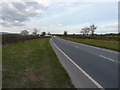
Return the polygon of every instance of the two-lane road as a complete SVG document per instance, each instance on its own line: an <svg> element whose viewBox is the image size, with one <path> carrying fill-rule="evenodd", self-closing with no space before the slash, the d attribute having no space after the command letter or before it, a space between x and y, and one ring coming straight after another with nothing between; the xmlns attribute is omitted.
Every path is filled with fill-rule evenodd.
<svg viewBox="0 0 120 90"><path fill-rule="evenodd" d="M104 87L102 88L118 88L118 66L120 63L119 61L118 63L118 52L113 51L99 48L87 45L77 43L71 42L73 41L64 40L60 38L56 37L53 37L51 40L51 41L65 56L79 69L89 78L87 79L90 79L92 83L93 83L97 86L96 87L100 88Z"/></svg>

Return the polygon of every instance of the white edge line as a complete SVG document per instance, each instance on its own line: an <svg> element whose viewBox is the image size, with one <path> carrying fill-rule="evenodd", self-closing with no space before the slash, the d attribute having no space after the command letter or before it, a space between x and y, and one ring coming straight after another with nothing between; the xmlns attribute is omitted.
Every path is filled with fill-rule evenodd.
<svg viewBox="0 0 120 90"><path fill-rule="evenodd" d="M57 49L61 51L63 55L65 55L77 68L81 71L83 71L81 72L85 74L85 76L86 76L99 88L103 88L105 90L102 86L89 75L81 68L70 58L57 46L52 40L51 38L52 43L57 47Z"/></svg>

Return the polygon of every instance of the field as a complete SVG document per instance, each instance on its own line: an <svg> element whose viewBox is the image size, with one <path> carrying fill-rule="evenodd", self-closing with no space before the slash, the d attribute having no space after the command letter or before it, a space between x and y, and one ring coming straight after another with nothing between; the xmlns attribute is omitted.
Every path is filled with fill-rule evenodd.
<svg viewBox="0 0 120 90"><path fill-rule="evenodd" d="M104 34L106 35L102 34L104 35L65 35L67 36L63 35L58 35L58 36L66 38L70 38L81 39L92 39L97 40L110 41L119 41L120 37L120 35L118 34L111 34L113 35L109 34Z"/></svg>
<svg viewBox="0 0 120 90"><path fill-rule="evenodd" d="M102 47L102 48L111 49L111 50L120 51L120 48L119 48L118 37L114 37L113 39L110 39L109 37L106 38L105 37L97 38L94 37L94 39L92 39L88 37L82 37L82 38L79 37L79 38L77 38L75 37L74 39L73 37L62 37L63 39L66 39L66 40L71 40L71 41L78 42L78 43L88 44L88 45L93 45L93 46ZM115 38L117 38L115 39ZM112 38L112 37L111 37ZM101 39L102 38L102 39Z"/></svg>
<svg viewBox="0 0 120 90"><path fill-rule="evenodd" d="M41 39L37 39L29 41L22 43L11 44L3 46L2 58L3 66L2 72L3 74L3 78L2 84L3 88L74 88L73 83L72 85L71 80L69 77L67 73L64 69L59 62L59 61L56 56L49 43L49 38L43 38Z"/></svg>

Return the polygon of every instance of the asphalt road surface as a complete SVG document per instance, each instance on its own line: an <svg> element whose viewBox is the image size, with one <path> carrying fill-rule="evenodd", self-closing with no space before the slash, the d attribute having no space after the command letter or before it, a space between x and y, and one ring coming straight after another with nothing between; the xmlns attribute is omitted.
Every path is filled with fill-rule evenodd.
<svg viewBox="0 0 120 90"><path fill-rule="evenodd" d="M67 57L72 63L77 68L82 71L82 72L96 87L101 88L118 88L118 66L120 63L118 60L118 57L119 53L111 50L104 49L91 46L83 44L77 43L71 41L65 40L62 39L57 37L53 37L51 40L52 43ZM73 68L71 67L70 67L71 69Z"/></svg>

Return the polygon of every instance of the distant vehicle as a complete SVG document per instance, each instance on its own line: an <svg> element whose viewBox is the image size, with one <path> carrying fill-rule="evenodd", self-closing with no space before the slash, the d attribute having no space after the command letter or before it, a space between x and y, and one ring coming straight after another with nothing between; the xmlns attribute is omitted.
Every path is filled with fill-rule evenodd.
<svg viewBox="0 0 120 90"><path fill-rule="evenodd" d="M52 36L55 38L57 36Z"/></svg>

